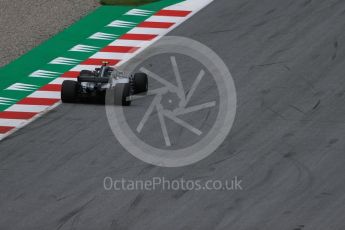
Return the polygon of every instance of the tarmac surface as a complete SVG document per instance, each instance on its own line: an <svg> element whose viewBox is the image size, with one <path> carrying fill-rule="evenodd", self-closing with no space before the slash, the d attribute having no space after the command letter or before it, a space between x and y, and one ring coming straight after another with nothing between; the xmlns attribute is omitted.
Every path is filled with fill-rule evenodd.
<svg viewBox="0 0 345 230"><path fill-rule="evenodd" d="M297 230L341 230L345 228L345 166L345 87L344 69L345 59L345 2L340 0L305 0L301 1L289 0L217 0L170 34L188 37L203 43L214 50L228 66L233 76L237 91L237 115L230 134L214 154L196 164L180 168L162 168L146 164L127 153L114 137L108 123L104 106L89 104L63 104L44 116L0 143L0 229L211 229L259 230L264 229ZM242 179L243 190L231 191L106 191L103 187L103 179L108 176L117 179L125 178L134 180L161 177L176 179L228 180L236 176ZM202 113L195 115L195 119L207 126L210 120ZM132 119L138 119L142 114L137 113L140 104L126 109L132 111ZM197 97L207 99L209 94L196 93ZM161 140L162 135L158 134L150 141ZM190 65L191 72L198 71L194 65ZM31 31L25 37L33 36Z"/></svg>

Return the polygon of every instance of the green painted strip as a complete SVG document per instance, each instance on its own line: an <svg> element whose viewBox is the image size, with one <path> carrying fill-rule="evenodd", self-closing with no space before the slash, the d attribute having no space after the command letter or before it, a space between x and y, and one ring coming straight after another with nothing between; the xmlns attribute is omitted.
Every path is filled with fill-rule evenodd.
<svg viewBox="0 0 345 230"><path fill-rule="evenodd" d="M98 32L113 34L120 36L126 33L138 24L148 18L161 9L170 5L182 2L182 0L166 0L137 7L115 6L101 6L91 13L65 30L11 63L0 69L0 97L16 99L9 104L0 104L0 111L3 111L18 101L30 95L34 91L5 90L14 83L21 83L35 85L39 88L47 84L57 77L74 67L74 66L87 59L102 48L115 40L99 40L87 39L92 35ZM75 65L65 65L47 64L57 57L64 57L78 60ZM30 74L38 70L43 70L61 73L51 78L47 78L29 77ZM100 47L92 52L85 53L81 52L72 52L68 50L79 44L98 47ZM105 27L115 20L120 20L134 22L133 26L129 28L109 27ZM133 8L152 11L151 15L143 16L137 16L123 15Z"/></svg>

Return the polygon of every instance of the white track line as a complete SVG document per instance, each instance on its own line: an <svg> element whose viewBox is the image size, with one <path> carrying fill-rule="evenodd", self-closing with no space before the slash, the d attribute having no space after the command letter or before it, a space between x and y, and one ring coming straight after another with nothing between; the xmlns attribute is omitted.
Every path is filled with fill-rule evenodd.
<svg viewBox="0 0 345 230"><path fill-rule="evenodd" d="M49 106L30 105L24 105L17 104L13 105L4 111L19 112L31 112L38 113L43 111L47 109Z"/></svg>
<svg viewBox="0 0 345 230"><path fill-rule="evenodd" d="M117 60L121 59L129 53L125 53L109 52L99 52L90 57L92 58L103 59L117 59Z"/></svg>
<svg viewBox="0 0 345 230"><path fill-rule="evenodd" d="M23 124L29 120L23 119L2 119L1 117L0 122L0 126L1 126L17 127Z"/></svg>
<svg viewBox="0 0 345 230"><path fill-rule="evenodd" d="M156 22L164 22L177 23L183 21L184 21L185 17L175 17L159 16L151 16L150 18L145 21Z"/></svg>
<svg viewBox="0 0 345 230"><path fill-rule="evenodd" d="M148 41L133 40L129 40L119 39L109 44L109 46L122 46L139 47L144 47L151 43Z"/></svg>
<svg viewBox="0 0 345 230"><path fill-rule="evenodd" d="M93 70L91 71L95 70L95 69L100 67L100 65L78 65L76 66L69 71L74 71L89 70Z"/></svg>
<svg viewBox="0 0 345 230"><path fill-rule="evenodd" d="M61 97L61 92L51 91L37 91L28 96L32 98L43 98L60 99Z"/></svg>
<svg viewBox="0 0 345 230"><path fill-rule="evenodd" d="M130 29L130 33L137 34L153 34L158 35L165 34L167 30L168 29L154 28L148 28L140 27L136 27L131 30Z"/></svg>
<svg viewBox="0 0 345 230"><path fill-rule="evenodd" d="M77 81L77 78L68 78L60 77L53 80L53 81L48 84L60 84L60 85L64 82L62 81L69 80Z"/></svg>

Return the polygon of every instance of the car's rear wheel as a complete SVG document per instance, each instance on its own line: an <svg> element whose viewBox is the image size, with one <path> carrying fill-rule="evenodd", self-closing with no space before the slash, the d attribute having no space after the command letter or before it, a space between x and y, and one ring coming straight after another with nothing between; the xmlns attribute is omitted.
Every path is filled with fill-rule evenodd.
<svg viewBox="0 0 345 230"><path fill-rule="evenodd" d="M62 102L67 103L72 103L76 101L78 97L78 82L73 81L69 80L67 80L63 82L61 90L61 98Z"/></svg>
<svg viewBox="0 0 345 230"><path fill-rule="evenodd" d="M148 91L148 79L147 74L143 73L135 73L134 76L134 94L144 93Z"/></svg>
<svg viewBox="0 0 345 230"><path fill-rule="evenodd" d="M114 95L114 101L115 105L130 106L132 101L128 100L130 95L130 84L128 83L118 83L117 85L116 83L114 90L115 90Z"/></svg>

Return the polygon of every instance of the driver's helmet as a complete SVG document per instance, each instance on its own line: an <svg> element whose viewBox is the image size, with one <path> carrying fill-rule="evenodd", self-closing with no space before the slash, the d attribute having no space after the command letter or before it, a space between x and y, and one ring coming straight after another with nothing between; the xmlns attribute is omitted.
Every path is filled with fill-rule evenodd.
<svg viewBox="0 0 345 230"><path fill-rule="evenodd" d="M111 76L115 78L121 78L125 77L125 73L124 72L119 70L115 68L112 68Z"/></svg>
<svg viewBox="0 0 345 230"><path fill-rule="evenodd" d="M112 73L114 70L114 68L110 67L103 67L105 68L103 72L103 77L110 77Z"/></svg>

